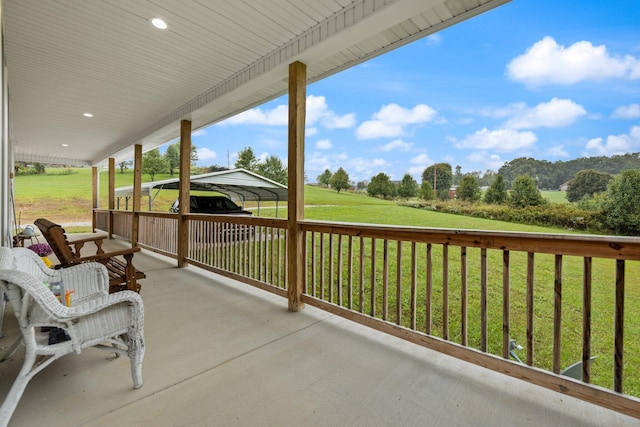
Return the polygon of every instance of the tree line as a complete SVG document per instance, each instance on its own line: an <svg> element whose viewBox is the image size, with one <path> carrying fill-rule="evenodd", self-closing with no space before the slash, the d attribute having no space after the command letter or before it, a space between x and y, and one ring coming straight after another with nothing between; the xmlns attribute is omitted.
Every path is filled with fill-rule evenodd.
<svg viewBox="0 0 640 427"><path fill-rule="evenodd" d="M506 162L497 172L510 184L517 176L528 175L533 178L538 188L555 190L575 177L578 172L585 170L594 170L614 175L626 170L640 169L640 152L608 157L604 156L584 157L566 161L560 161L552 162L522 157Z"/></svg>

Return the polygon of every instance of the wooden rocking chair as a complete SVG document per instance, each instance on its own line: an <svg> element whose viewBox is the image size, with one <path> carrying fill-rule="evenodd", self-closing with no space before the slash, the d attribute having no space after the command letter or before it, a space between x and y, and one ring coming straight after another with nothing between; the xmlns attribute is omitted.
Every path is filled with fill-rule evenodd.
<svg viewBox="0 0 640 427"><path fill-rule="evenodd" d="M141 286L137 281L146 277L144 273L135 269L132 263L134 253L141 250L137 247L105 253L102 248L103 236L77 240L69 242L64 230L61 226L41 217L34 222L52 249L60 263L56 268L63 268L87 262L98 262L106 266L109 276L109 292L111 293L123 290L131 290L140 293ZM97 247L97 253L94 255L82 257L79 252L86 242L94 242Z"/></svg>

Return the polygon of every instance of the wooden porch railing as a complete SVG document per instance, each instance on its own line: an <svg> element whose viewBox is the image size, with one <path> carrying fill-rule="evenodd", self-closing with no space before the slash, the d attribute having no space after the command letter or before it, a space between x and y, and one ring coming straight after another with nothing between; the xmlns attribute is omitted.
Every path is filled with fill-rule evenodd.
<svg viewBox="0 0 640 427"><path fill-rule="evenodd" d="M640 317L633 312L640 303L640 238L453 230L302 221L301 226L305 236L305 290L303 302L379 330L449 355L640 418L640 379ZM190 214L189 223L189 263L286 297L286 220ZM140 213L140 244L174 257L178 215ZM564 367L582 360L582 382L558 375ZM522 365L509 359L510 339L515 339L524 346ZM125 212L114 216L114 230L128 227ZM587 362L595 355L593 366Z"/></svg>

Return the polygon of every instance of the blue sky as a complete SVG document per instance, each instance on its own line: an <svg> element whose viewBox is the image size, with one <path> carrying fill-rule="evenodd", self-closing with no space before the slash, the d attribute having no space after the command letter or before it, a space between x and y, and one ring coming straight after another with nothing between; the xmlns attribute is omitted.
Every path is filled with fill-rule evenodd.
<svg viewBox="0 0 640 427"><path fill-rule="evenodd" d="M419 181L423 169L436 162L449 162L454 169L459 164L464 172L497 170L507 161L524 156L552 161L573 159L584 156L611 155L640 151L640 4L636 1L515 0L503 6L319 82L308 86L305 172L310 183L327 168L334 172L342 166L353 181L369 180L381 171L398 181L407 172ZM258 157L277 156L287 163L287 100L285 96L195 133L192 140L199 152L199 165L233 165L239 151L250 145Z"/></svg>

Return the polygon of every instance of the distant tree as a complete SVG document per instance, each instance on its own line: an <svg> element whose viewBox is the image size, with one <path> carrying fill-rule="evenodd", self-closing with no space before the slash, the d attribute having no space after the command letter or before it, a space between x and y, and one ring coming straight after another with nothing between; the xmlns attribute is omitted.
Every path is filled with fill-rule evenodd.
<svg viewBox="0 0 640 427"><path fill-rule="evenodd" d="M596 193L604 192L607 190L607 186L613 177L609 174L605 172L601 172L591 169L578 172L572 180L568 182L568 186L566 196L567 200L571 202L576 202L586 196L592 196Z"/></svg>
<svg viewBox="0 0 640 427"><path fill-rule="evenodd" d="M456 197L461 200L474 202L480 200L481 196L481 193L478 180L476 176L469 174L465 174L462 178L456 190Z"/></svg>
<svg viewBox="0 0 640 427"><path fill-rule="evenodd" d="M435 194L431 185L428 181L423 181L420 188L420 197L425 200L432 200L435 198Z"/></svg>
<svg viewBox="0 0 640 427"><path fill-rule="evenodd" d="M617 233L629 235L640 235L640 170L626 170L615 176L608 186L607 193L607 198L603 205L603 212L606 224Z"/></svg>
<svg viewBox="0 0 640 427"><path fill-rule="evenodd" d="M177 142L168 146L164 156L169 163L169 170L170 176L173 176L174 172L178 171L180 166L180 144L181 143ZM190 161L191 165L194 166L198 159L197 148L193 145L191 146Z"/></svg>
<svg viewBox="0 0 640 427"><path fill-rule="evenodd" d="M142 169L143 173L149 174L152 182L157 174L164 173L168 172L169 168L169 164L167 159L162 156L157 148L144 153L142 157Z"/></svg>
<svg viewBox="0 0 640 427"><path fill-rule="evenodd" d="M457 186L460 182L463 176L462 171L461 173L462 167L459 165L458 164L455 168L455 172L453 180L453 184Z"/></svg>
<svg viewBox="0 0 640 427"><path fill-rule="evenodd" d="M127 161L122 161L117 165L119 165L120 173L124 173L128 168L128 167L133 165L133 161L129 160L125 160Z"/></svg>
<svg viewBox="0 0 640 427"><path fill-rule="evenodd" d="M513 182L510 199L510 204L515 207L522 207L542 205L545 204L545 200L536 187L534 180L528 175L517 176Z"/></svg>
<svg viewBox="0 0 640 427"><path fill-rule="evenodd" d="M170 176L173 176L174 172L179 169L180 163L180 150L179 143L175 143L168 146L165 154L165 158L167 159L169 166L169 172Z"/></svg>
<svg viewBox="0 0 640 427"><path fill-rule="evenodd" d="M256 168L256 173L281 184L286 185L288 180L288 170L283 166L282 161L278 157L271 155L265 161L258 164Z"/></svg>
<svg viewBox="0 0 640 427"><path fill-rule="evenodd" d="M367 188L368 184L369 183L365 180L361 181L358 181L356 185L356 188L359 190L364 190Z"/></svg>
<svg viewBox="0 0 640 427"><path fill-rule="evenodd" d="M338 193L342 190L346 190L346 189L350 188L351 184L349 180L349 176L347 172L341 167L332 176L329 182L332 188L336 190Z"/></svg>
<svg viewBox="0 0 640 427"><path fill-rule="evenodd" d="M506 184L504 179L501 175L497 175L495 179L491 184L487 190L484 196L484 202L491 204L502 204L506 202L508 197L508 193L506 188Z"/></svg>
<svg viewBox="0 0 640 427"><path fill-rule="evenodd" d="M486 170L484 174L480 178L479 183L481 187L485 186L489 186L494 182L497 177L498 176L496 172L492 170Z"/></svg>
<svg viewBox="0 0 640 427"><path fill-rule="evenodd" d="M449 191L452 185L453 179L453 175L451 165L447 163L439 163L428 167L423 171L422 178L423 182L428 182L432 187L438 198L442 200L446 200L449 199Z"/></svg>
<svg viewBox="0 0 640 427"><path fill-rule="evenodd" d="M382 172L371 178L371 180L367 187L367 192L369 196L376 197L381 197L385 198L391 196L393 192L393 187L391 182L389 176Z"/></svg>
<svg viewBox="0 0 640 427"><path fill-rule="evenodd" d="M191 145L190 161L191 165L191 166L195 166L196 163L199 159L198 155L197 148L195 145Z"/></svg>
<svg viewBox="0 0 640 427"><path fill-rule="evenodd" d="M410 174L406 173L398 186L397 190L398 196L407 198L416 197L419 190L419 186L417 182Z"/></svg>
<svg viewBox="0 0 640 427"><path fill-rule="evenodd" d="M254 173L258 164L258 160L255 155L251 147L247 147L238 153L238 158L235 163L235 168L243 168Z"/></svg>
<svg viewBox="0 0 640 427"><path fill-rule="evenodd" d="M325 171L317 177L317 182L322 185L327 186L329 186L331 178L333 174L329 169L325 169Z"/></svg>

